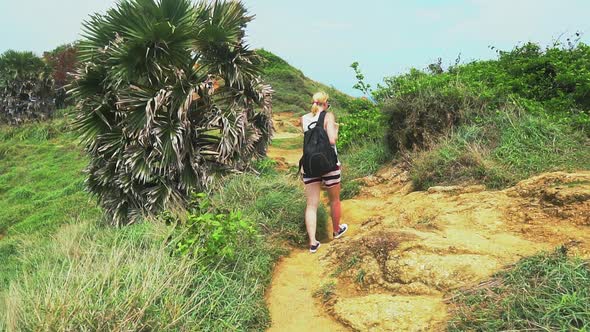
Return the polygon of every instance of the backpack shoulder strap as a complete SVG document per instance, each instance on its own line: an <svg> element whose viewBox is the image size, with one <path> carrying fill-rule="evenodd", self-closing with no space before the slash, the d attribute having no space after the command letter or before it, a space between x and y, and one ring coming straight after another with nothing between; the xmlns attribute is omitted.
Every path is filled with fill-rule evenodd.
<svg viewBox="0 0 590 332"><path fill-rule="evenodd" d="M324 122L326 114L326 111L322 111L320 114L319 118L317 122L316 126L320 126L320 128L324 129Z"/></svg>

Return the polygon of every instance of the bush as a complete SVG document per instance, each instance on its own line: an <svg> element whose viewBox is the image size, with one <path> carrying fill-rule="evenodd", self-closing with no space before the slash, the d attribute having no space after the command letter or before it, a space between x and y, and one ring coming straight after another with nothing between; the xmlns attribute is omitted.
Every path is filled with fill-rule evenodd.
<svg viewBox="0 0 590 332"><path fill-rule="evenodd" d="M556 44L543 50L538 44L529 43L516 47L510 51L498 51L498 60L476 61L466 64L451 66L447 72L440 71L429 74L413 68L409 74L384 78L385 84L373 93L374 98L384 104L403 102L404 96L412 96L419 92L425 93L455 86L462 86L471 91L481 100L486 101L492 111L515 99L528 103L536 102L542 112L551 115L555 120L573 125L590 133L590 99L588 92L590 88L590 63L587 59L590 57L590 48L587 44L573 42L567 46ZM440 121L447 121L447 117L441 117Z"/></svg>
<svg viewBox="0 0 590 332"><path fill-rule="evenodd" d="M79 48L79 59L82 64L72 84L72 96L77 100L75 128L91 162L86 169L88 190L92 193L115 225L124 225L188 203L190 191L204 191L219 172L247 170L251 160L264 155L272 134L272 88L260 80L262 65L260 57L246 45L243 37L247 23L253 19L241 2L229 1L205 2L197 6L188 0L122 0L104 14L95 14L84 24L85 32Z"/></svg>
<svg viewBox="0 0 590 332"><path fill-rule="evenodd" d="M356 141L361 140L379 140L384 136L385 128L384 123L385 117L379 108L371 102L365 99L356 99L348 104L352 111L348 114L341 117L337 120L340 124L339 128L338 145L340 151L344 151Z"/></svg>
<svg viewBox="0 0 590 332"><path fill-rule="evenodd" d="M466 122L469 118L482 113L486 106L485 101L480 98L464 86L457 84L451 84L443 87L433 86L415 90L398 96L386 102L383 106L383 110L387 116L387 132L386 136L389 147L393 154L400 151L424 149L430 146L440 137L446 134L455 127Z"/></svg>
<svg viewBox="0 0 590 332"><path fill-rule="evenodd" d="M191 257L202 257L205 266L216 263L233 263L237 253L243 246L252 246L255 241L256 230L251 220L243 217L241 211L222 211L212 206L206 194L200 193L193 195L186 221L178 224L181 234L174 247L174 253L181 255L190 254Z"/></svg>
<svg viewBox="0 0 590 332"><path fill-rule="evenodd" d="M555 45L543 50L538 45L529 43L509 51L498 51L499 59L452 66L445 72L439 63L429 67L429 73L414 69L407 74L385 79L385 86L380 86L373 94L386 115L387 124L386 137L391 151L411 155L412 164L411 175L416 189L424 189L436 184L483 183L490 188L502 188L542 171L585 169L590 166L585 157L590 151L588 140L590 119L588 94L590 74L590 46L573 42L567 46Z"/></svg>
<svg viewBox="0 0 590 332"><path fill-rule="evenodd" d="M9 50L0 55L0 124L18 125L28 122L50 119L57 108L54 101L55 94L54 87L54 81L52 77L51 68L40 58L31 52L18 52L13 50Z"/></svg>

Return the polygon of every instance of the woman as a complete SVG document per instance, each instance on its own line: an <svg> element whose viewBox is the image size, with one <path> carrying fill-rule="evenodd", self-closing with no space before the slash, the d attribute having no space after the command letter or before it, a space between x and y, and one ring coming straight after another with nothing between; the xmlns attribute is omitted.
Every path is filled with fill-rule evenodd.
<svg viewBox="0 0 590 332"><path fill-rule="evenodd" d="M305 192L307 201L307 205L305 213L305 222L307 231L309 238L310 252L315 254L321 243L315 239L317 220L317 209L319 204L321 187L323 185L326 189L329 196L334 238L336 239L340 237L347 231L348 227L346 224L340 224L341 211L340 194L340 181L341 177L340 162L338 161L336 168L319 177L309 177L303 174L303 180L305 184ZM335 150L337 156L336 144L338 133L338 125L332 112L327 112L330 105L328 101L329 96L324 92L319 92L313 95L313 103L311 108L311 112L305 115L301 118L301 122L304 133L313 128L317 122L321 113L326 111L324 122L324 128L327 132L330 143Z"/></svg>

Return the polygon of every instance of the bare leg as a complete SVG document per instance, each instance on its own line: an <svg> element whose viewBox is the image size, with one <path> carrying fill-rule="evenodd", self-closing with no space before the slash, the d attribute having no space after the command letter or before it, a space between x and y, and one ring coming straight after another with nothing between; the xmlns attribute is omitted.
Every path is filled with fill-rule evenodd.
<svg viewBox="0 0 590 332"><path fill-rule="evenodd" d="M320 182L316 182L305 185L305 192L307 200L307 205L305 213L305 220L306 228L308 233L310 246L314 245L318 242L315 237L317 225L317 211L319 203L320 195Z"/></svg>
<svg viewBox="0 0 590 332"><path fill-rule="evenodd" d="M333 232L335 232L339 229L341 214L340 190L341 186L342 185L338 184L334 186L327 189L329 197L331 214L333 227Z"/></svg>

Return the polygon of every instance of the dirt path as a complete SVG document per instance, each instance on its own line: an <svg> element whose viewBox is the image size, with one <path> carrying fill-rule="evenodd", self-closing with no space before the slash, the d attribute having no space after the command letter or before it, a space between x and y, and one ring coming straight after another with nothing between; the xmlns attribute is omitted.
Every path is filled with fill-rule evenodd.
<svg viewBox="0 0 590 332"><path fill-rule="evenodd" d="M274 273L272 285L267 298L273 323L270 331L347 331L323 310L321 304L313 295L317 288L326 278L322 277L322 267L317 255L311 255L308 251L300 250L294 250L289 256L282 259Z"/></svg>
<svg viewBox="0 0 590 332"><path fill-rule="evenodd" d="M267 299L273 324L270 331L335 331L346 330L369 331L436 331L445 329L447 316L445 298L456 289L478 283L505 266L543 250L548 250L565 243L572 245L574 253L590 258L590 172L544 174L522 182L512 188L501 191L486 191L479 186L457 187L435 187L426 192L412 192L407 174L399 169L390 167L365 180L365 188L356 199L343 201L343 221L352 227L344 238L324 244L315 255L298 249L280 262L276 269ZM332 281L336 286L327 302L312 297L315 291Z"/></svg>

